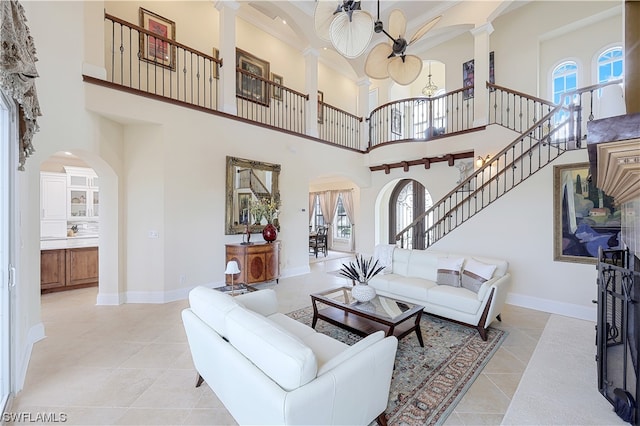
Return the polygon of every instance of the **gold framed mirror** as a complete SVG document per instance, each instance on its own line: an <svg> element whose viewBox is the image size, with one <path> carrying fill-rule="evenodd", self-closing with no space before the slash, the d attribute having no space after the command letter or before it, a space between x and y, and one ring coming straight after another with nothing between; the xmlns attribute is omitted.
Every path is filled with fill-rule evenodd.
<svg viewBox="0 0 640 426"><path fill-rule="evenodd" d="M247 229L247 221L249 221L249 228L252 233L262 232L264 224L254 224L249 212L249 205L251 201L255 201L259 198L271 198L279 201L280 197L278 185L281 166L280 165L226 156L226 208L225 213L226 235L241 234L245 233Z"/></svg>

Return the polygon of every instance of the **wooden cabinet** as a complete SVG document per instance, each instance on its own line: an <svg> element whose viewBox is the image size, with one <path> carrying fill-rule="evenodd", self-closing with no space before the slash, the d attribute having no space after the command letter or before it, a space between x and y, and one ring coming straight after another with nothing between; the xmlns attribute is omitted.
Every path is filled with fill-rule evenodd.
<svg viewBox="0 0 640 426"><path fill-rule="evenodd" d="M92 219L98 218L99 214L99 198L98 177L93 169L78 167L65 166L68 194L67 214L69 220Z"/></svg>
<svg viewBox="0 0 640 426"><path fill-rule="evenodd" d="M42 293L94 286L98 285L98 247L86 247L84 248L44 250L41 251L41 291Z"/></svg>
<svg viewBox="0 0 640 426"><path fill-rule="evenodd" d="M269 243L244 245L240 244L226 244L226 259L225 263L235 259L238 264L241 273L234 275L234 283L252 284L274 280L278 281L280 273L279 261L280 241ZM230 276L226 276L226 283L230 284L231 280Z"/></svg>

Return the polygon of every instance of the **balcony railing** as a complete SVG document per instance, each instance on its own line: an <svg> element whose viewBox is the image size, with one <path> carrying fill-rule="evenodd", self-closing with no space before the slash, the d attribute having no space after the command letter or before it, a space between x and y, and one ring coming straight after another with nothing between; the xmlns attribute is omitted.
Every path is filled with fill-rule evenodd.
<svg viewBox="0 0 640 426"><path fill-rule="evenodd" d="M211 110L217 110L218 74L222 61L110 15L105 13L107 81L134 90Z"/></svg>
<svg viewBox="0 0 640 426"><path fill-rule="evenodd" d="M337 108L323 102L319 102L318 127L320 139L346 147L361 150L360 137L361 133L360 129L363 118L359 117Z"/></svg>
<svg viewBox="0 0 640 426"><path fill-rule="evenodd" d="M460 89L432 98L408 98L383 105L373 110L369 118L369 147L392 141L417 140L426 140L446 134L453 134L473 129L474 111L474 100L466 89Z"/></svg>

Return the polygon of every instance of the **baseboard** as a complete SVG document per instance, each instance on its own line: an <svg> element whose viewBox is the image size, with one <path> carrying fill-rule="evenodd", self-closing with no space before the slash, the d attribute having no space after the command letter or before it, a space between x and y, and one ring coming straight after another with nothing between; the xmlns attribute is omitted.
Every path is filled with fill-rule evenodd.
<svg viewBox="0 0 640 426"><path fill-rule="evenodd" d="M168 291L133 292L126 292L124 297L125 301L124 303L137 303L160 304L167 303L180 300L184 300L188 298L188 295L191 288L184 288Z"/></svg>
<svg viewBox="0 0 640 426"><path fill-rule="evenodd" d="M597 308L595 304L590 307L562 302L525 295L512 293L507 293L506 303L513 305L536 310L565 316L595 322L597 317Z"/></svg>
<svg viewBox="0 0 640 426"><path fill-rule="evenodd" d="M114 294L110 294L98 293L96 301L96 305L106 305L108 306L119 305L123 303L123 296L119 293Z"/></svg>
<svg viewBox="0 0 640 426"><path fill-rule="evenodd" d="M16 395L23 387L25 382L27 371L33 348L33 345L46 337L44 325L43 323L38 323L29 329L26 344L20 360L20 364L16 366L16 379L13 390Z"/></svg>

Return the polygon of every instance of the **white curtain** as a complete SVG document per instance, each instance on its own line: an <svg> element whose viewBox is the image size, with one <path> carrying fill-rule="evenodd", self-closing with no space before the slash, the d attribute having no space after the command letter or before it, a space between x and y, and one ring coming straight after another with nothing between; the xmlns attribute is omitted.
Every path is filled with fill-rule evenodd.
<svg viewBox="0 0 640 426"><path fill-rule="evenodd" d="M310 224L313 216L315 201L315 199L317 195L316 193L309 193L309 222Z"/></svg>
<svg viewBox="0 0 640 426"><path fill-rule="evenodd" d="M34 151L32 141L34 133L38 131L36 118L42 115L40 109L35 86L35 79L38 75L35 65L37 59L35 46L26 23L26 19L23 7L15 0L0 1L0 62L0 90L15 100L19 106L19 170L24 170L25 161Z"/></svg>
<svg viewBox="0 0 640 426"><path fill-rule="evenodd" d="M353 194L352 190L341 191L343 207L351 225L351 234L350 251L353 252L355 251L355 232L354 213L353 198Z"/></svg>

